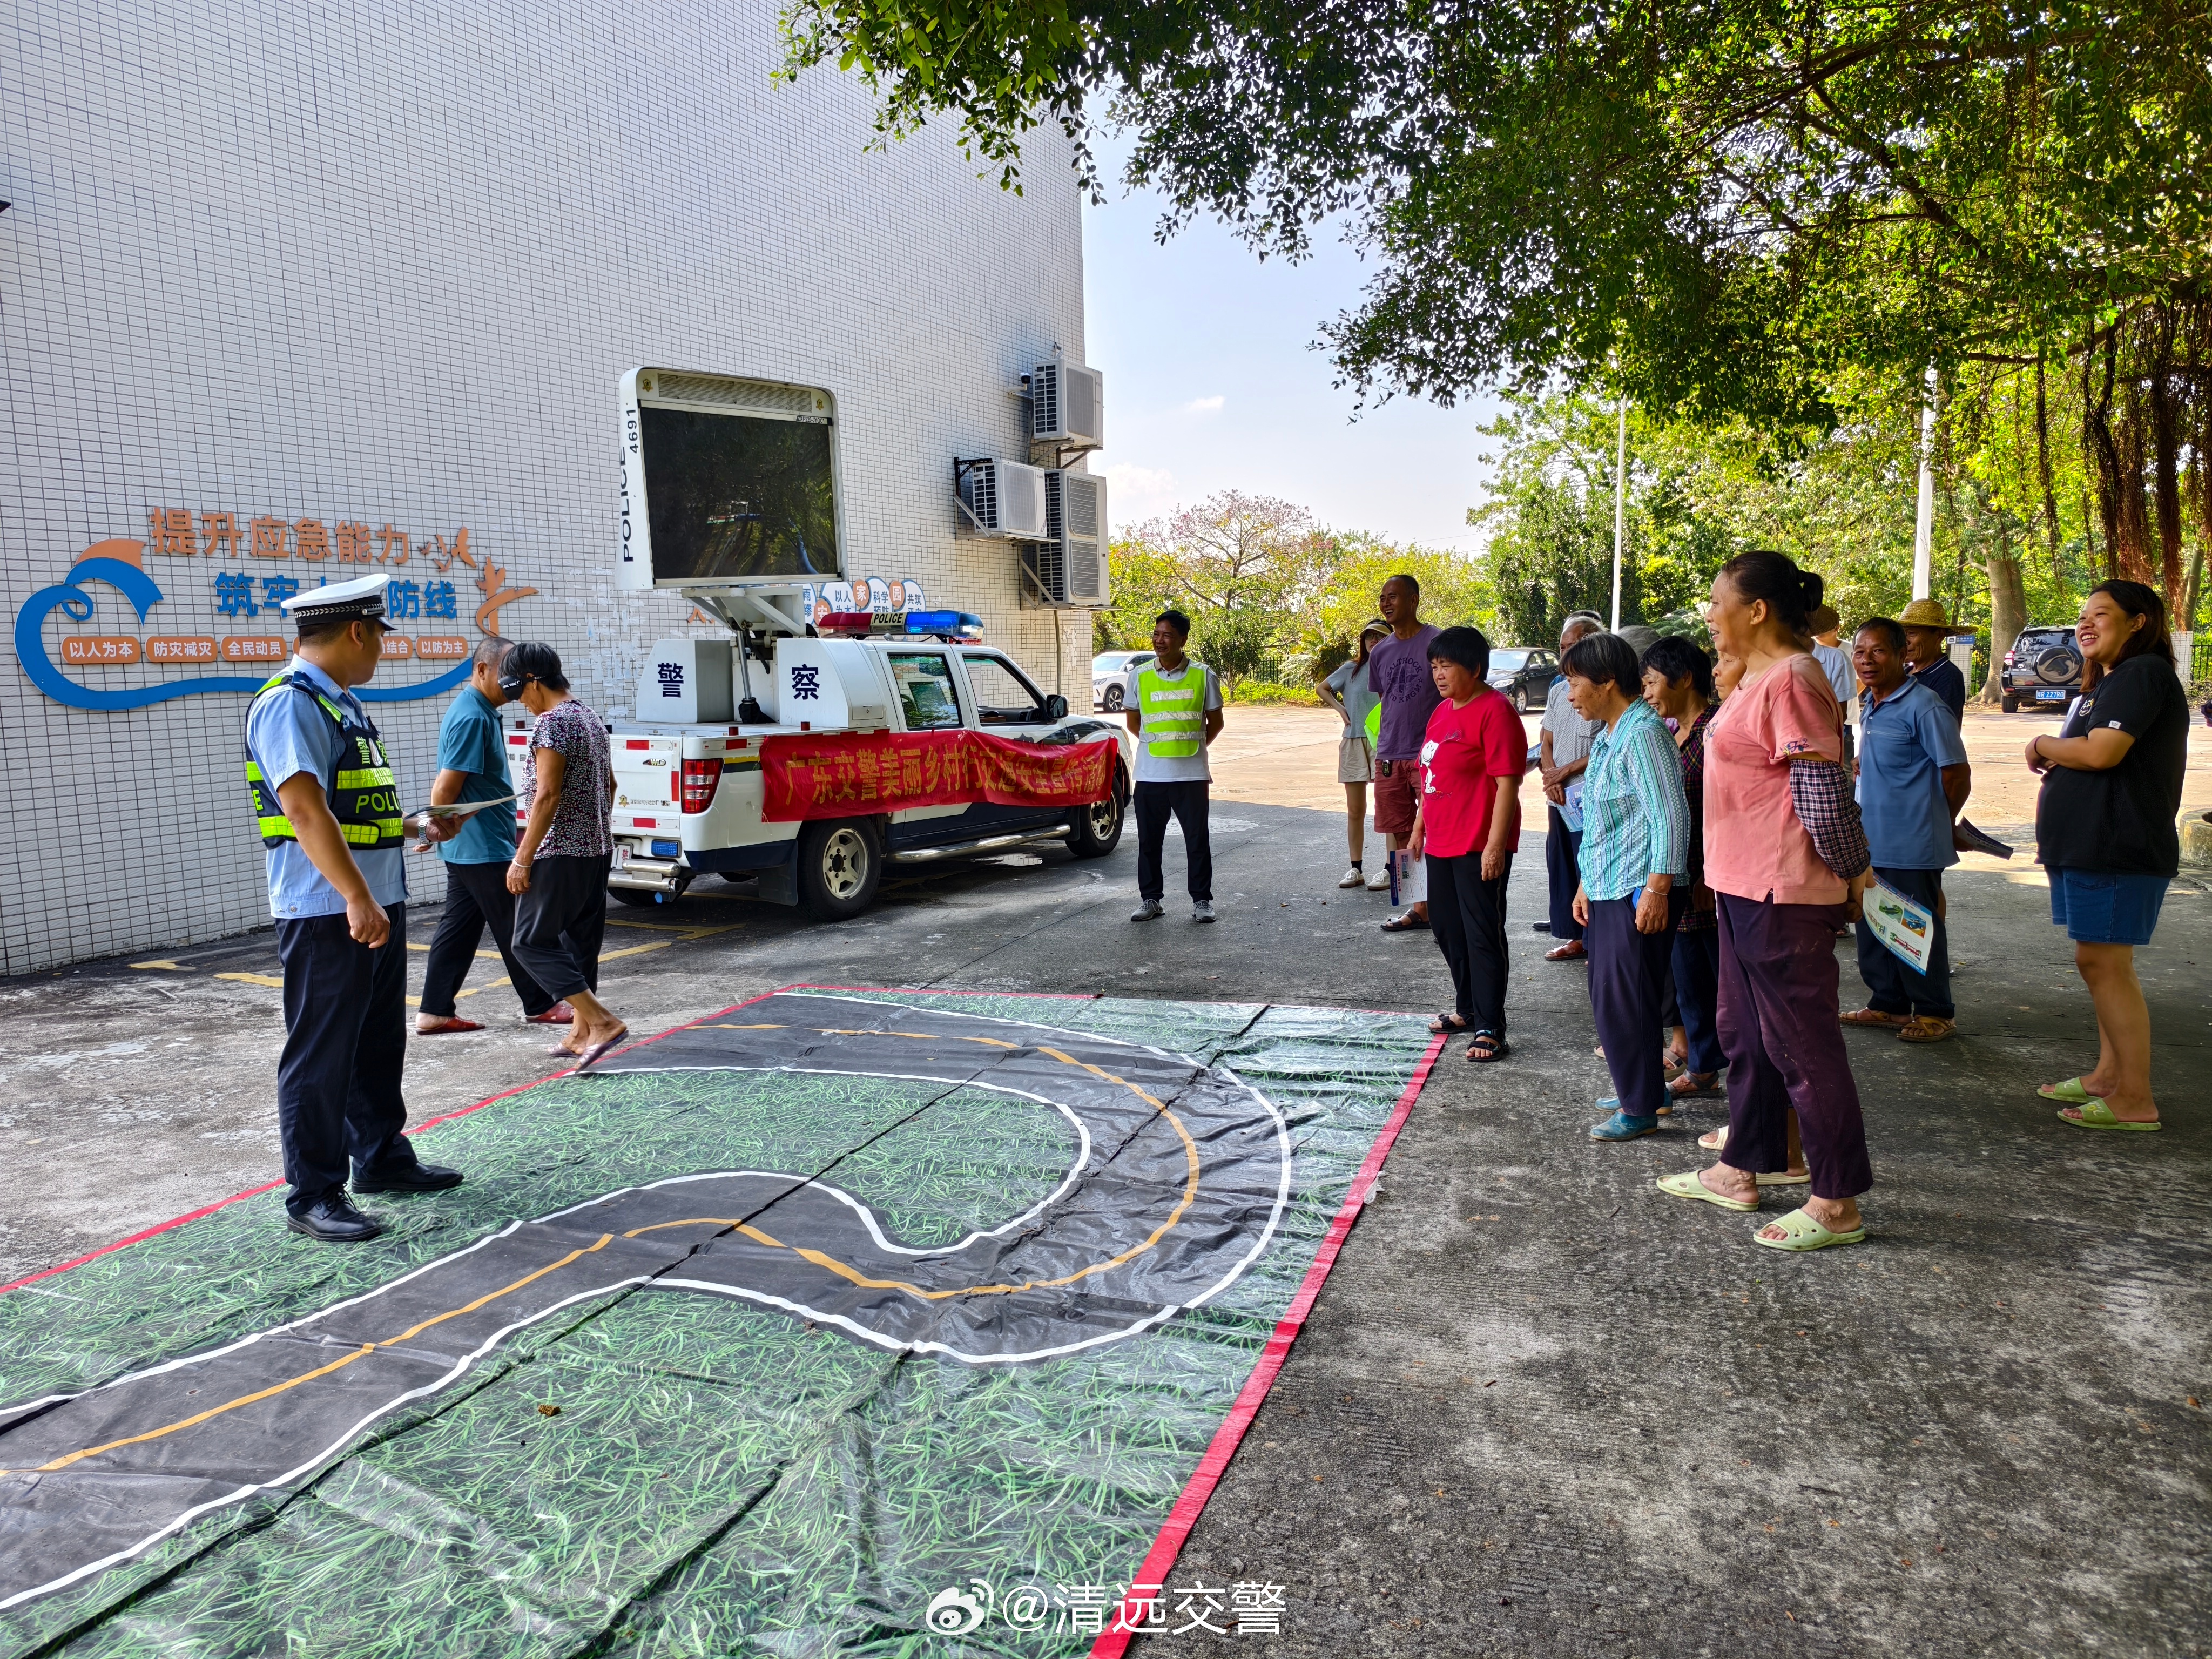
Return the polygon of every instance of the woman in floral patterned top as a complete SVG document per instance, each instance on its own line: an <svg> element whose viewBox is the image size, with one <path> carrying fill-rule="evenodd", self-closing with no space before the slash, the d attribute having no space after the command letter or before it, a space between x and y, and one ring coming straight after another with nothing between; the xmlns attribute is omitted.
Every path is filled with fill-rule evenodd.
<svg viewBox="0 0 2212 1659"><path fill-rule="evenodd" d="M610 817L614 789L606 729L590 709L572 697L556 653L544 643L526 642L510 647L500 664L501 688L537 716L526 769L531 805L506 885L518 898L513 941L514 954L547 993L569 1003L576 1015L567 1040L549 1052L575 1055L580 1070L595 1061L627 1036L627 1026L596 998L611 845Z"/></svg>
<svg viewBox="0 0 2212 1659"><path fill-rule="evenodd" d="M1711 663L1706 653L1686 639L1669 635L1656 641L1642 656L1644 699L1672 726L1692 817L1690 867L1686 884L1692 896L1679 923L1672 955L1672 972L1686 1045L1682 1070L1668 1083L1672 1098L1717 1094L1717 1073L1723 1062L1717 1032L1718 940L1714 898L1703 879L1703 789L1705 735L1717 708Z"/></svg>

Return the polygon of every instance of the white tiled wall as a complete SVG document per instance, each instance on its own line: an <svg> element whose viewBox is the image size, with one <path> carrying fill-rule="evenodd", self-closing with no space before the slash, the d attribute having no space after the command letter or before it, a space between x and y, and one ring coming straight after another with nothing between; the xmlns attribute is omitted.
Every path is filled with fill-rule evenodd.
<svg viewBox="0 0 2212 1659"><path fill-rule="evenodd" d="M258 516L405 534L408 579L455 582L459 635L471 638L484 564L537 592L499 611L500 632L555 643L580 695L604 713L626 714L638 656L686 617L678 600L613 593L618 374L641 362L828 385L840 398L848 573L921 578L933 604L969 609L1048 686L1087 694L1088 616L1020 611L1010 546L954 538L950 467L955 453L1023 457L1015 378L1055 344L1083 359L1079 199L1054 134L1037 135L1020 197L978 177L942 126L874 150L865 90L825 69L781 84L775 1L274 5L240 0L16 0L0 21L0 330L12 463L0 485L7 617L100 540L149 541L149 510ZM0 754L13 833L0 842L0 967L11 973L211 937L268 920L242 776L243 695L191 696L125 714L68 709L32 686L9 650L0 672ZM217 611L216 575L328 580L355 573L333 562L163 553L155 541L143 560L167 596L143 626L113 590L94 584L95 617L46 625L56 658L62 634L216 636L282 630ZM441 698L377 708L411 801L429 776ZM75 667L82 684L124 687L187 670ZM438 561L464 525L475 566ZM418 898L442 890L433 861L416 860Z"/></svg>

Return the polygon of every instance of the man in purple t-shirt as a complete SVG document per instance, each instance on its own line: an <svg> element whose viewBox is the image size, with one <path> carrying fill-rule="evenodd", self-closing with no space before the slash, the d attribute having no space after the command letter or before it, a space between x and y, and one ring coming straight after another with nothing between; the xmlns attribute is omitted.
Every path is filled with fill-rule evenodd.
<svg viewBox="0 0 2212 1659"><path fill-rule="evenodd" d="M1430 715L1439 702L1427 656L1428 646L1440 630L1419 621L1419 586L1413 575L1401 574L1390 577L1381 588L1380 613L1391 626L1392 633L1370 649L1368 667L1370 686L1380 699L1379 732L1376 749L1375 827L1394 853L1402 848L1413 825L1419 784L1418 761ZM1424 931L1430 926L1425 900L1380 925L1384 932Z"/></svg>

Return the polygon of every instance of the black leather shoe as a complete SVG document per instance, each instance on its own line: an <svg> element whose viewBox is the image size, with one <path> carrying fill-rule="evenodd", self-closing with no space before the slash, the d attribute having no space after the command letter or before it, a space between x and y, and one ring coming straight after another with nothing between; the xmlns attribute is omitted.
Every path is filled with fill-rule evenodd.
<svg viewBox="0 0 2212 1659"><path fill-rule="evenodd" d="M293 1231L323 1242L361 1242L374 1238L384 1231L384 1224L355 1209L341 1191L321 1198L302 1213L287 1213L287 1226Z"/></svg>
<svg viewBox="0 0 2212 1659"><path fill-rule="evenodd" d="M417 1163L371 1173L356 1173L350 1186L356 1194L395 1192L423 1192L446 1189L461 1184L465 1177L459 1171Z"/></svg>

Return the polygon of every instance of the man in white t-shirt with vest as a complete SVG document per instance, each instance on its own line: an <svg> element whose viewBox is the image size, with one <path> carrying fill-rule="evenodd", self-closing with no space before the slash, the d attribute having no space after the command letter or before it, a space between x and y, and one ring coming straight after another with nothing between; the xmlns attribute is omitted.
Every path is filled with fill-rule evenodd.
<svg viewBox="0 0 2212 1659"><path fill-rule="evenodd" d="M1154 660L1127 672L1124 698L1127 726L1138 741L1133 803L1138 830L1140 903L1130 916L1133 922L1155 920L1164 915L1163 854L1167 823L1171 814L1181 827L1186 852L1188 884L1196 923L1214 922L1208 814L1210 770L1206 750L1224 727L1223 702L1214 672L1186 657L1190 620L1179 611L1167 610L1156 619L1152 637Z"/></svg>

